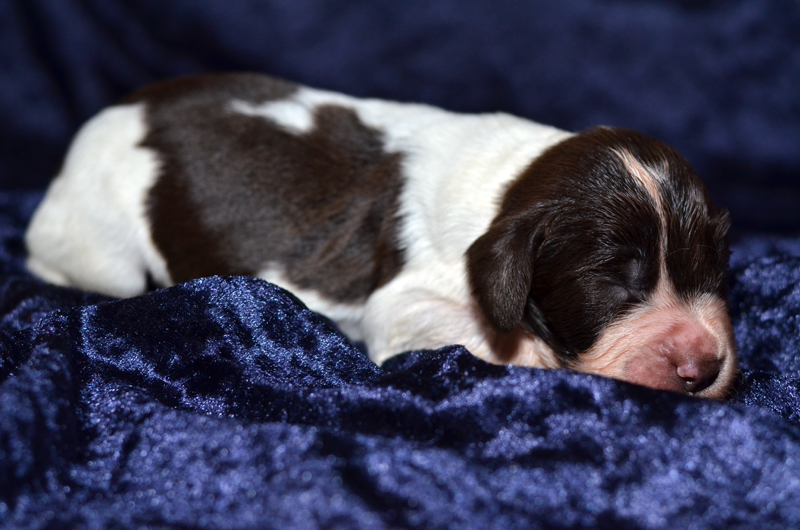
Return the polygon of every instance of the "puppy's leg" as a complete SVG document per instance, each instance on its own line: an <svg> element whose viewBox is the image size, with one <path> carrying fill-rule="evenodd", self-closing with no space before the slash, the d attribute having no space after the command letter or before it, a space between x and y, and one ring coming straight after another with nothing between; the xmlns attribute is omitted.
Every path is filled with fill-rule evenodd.
<svg viewBox="0 0 800 530"><path fill-rule="evenodd" d="M134 233L118 219L99 218L90 211L81 212L72 207L79 203L64 204L60 198L51 200L48 196L47 201L35 216L26 235L26 242L29 252L27 267L30 272L51 283L59 285L76 287L118 297L128 297L142 293L146 288L145 271L133 247Z"/></svg>
<svg viewBox="0 0 800 530"><path fill-rule="evenodd" d="M412 289L397 295L391 295L385 291L377 293L367 303L362 323L365 339L371 359L380 364L390 357L402 352L418 349L433 349L452 344L461 344L469 347L474 354L485 349L484 341L479 329L470 317L468 309L423 289Z"/></svg>
<svg viewBox="0 0 800 530"><path fill-rule="evenodd" d="M455 289L452 293L436 292L420 285L409 278L399 277L373 294L366 304L362 325L370 358L378 364L399 353L420 349L433 349L454 344L461 344L474 355L488 362L499 364L513 364L556 369L560 364L550 348L542 341L521 330L506 334L497 334L484 320L477 305L466 295L460 296Z"/></svg>

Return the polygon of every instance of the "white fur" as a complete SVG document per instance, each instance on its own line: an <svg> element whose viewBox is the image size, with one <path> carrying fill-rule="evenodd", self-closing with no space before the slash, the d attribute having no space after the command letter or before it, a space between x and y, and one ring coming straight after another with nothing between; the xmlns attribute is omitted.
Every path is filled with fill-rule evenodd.
<svg viewBox="0 0 800 530"><path fill-rule="evenodd" d="M309 109L300 103L290 100L275 102L271 102L264 104L256 105L249 102L238 100L234 100L230 105L231 111L249 116L261 117L266 118L279 125L296 134L300 134L309 132L314 124L313 116Z"/></svg>
<svg viewBox="0 0 800 530"><path fill-rule="evenodd" d="M146 133L142 104L108 108L86 124L76 137L66 158L61 172L47 192L41 207L36 211L25 236L29 252L28 267L32 272L53 283L77 286L119 297L135 296L146 289L146 272L150 272L157 281L170 283L165 261L153 245L145 212L144 196L154 182L159 167L153 151L137 146Z"/></svg>

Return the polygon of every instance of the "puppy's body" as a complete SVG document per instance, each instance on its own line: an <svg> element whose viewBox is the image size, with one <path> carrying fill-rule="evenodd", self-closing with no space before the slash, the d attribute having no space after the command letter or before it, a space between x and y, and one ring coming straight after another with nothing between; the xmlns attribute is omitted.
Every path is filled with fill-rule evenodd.
<svg viewBox="0 0 800 530"><path fill-rule="evenodd" d="M724 301L725 223L684 161L665 146L632 132L601 129L575 135L503 114L461 115L426 106L353 98L257 76L233 75L178 80L150 87L94 118L78 136L28 231L29 269L47 280L124 297L144 293L149 278L164 286L211 274L256 275L291 290L311 308L333 318L352 339L363 339L376 363L406 350L460 343L485 360L548 367L568 366L657 387L720 398L730 389L736 359Z"/></svg>

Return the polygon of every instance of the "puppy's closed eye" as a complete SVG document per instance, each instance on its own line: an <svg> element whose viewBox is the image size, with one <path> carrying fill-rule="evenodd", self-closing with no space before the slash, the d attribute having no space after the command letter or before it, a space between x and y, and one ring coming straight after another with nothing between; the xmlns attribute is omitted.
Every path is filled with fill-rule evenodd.
<svg viewBox="0 0 800 530"><path fill-rule="evenodd" d="M618 264L616 274L609 281L616 298L621 303L634 304L645 300L648 294L647 269L644 260L640 258L633 257L633 258L624 259Z"/></svg>

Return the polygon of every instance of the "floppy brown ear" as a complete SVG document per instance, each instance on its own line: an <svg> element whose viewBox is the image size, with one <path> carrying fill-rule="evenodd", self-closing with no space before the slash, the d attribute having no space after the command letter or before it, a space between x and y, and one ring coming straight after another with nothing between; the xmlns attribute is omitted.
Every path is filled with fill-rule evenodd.
<svg viewBox="0 0 800 530"><path fill-rule="evenodd" d="M515 330L521 323L527 304L533 276L534 252L540 232L539 223L529 219L507 218L502 220L495 220L487 231L471 245L467 252L467 269L472 292L486 319L493 328L501 332L510 332Z"/></svg>

